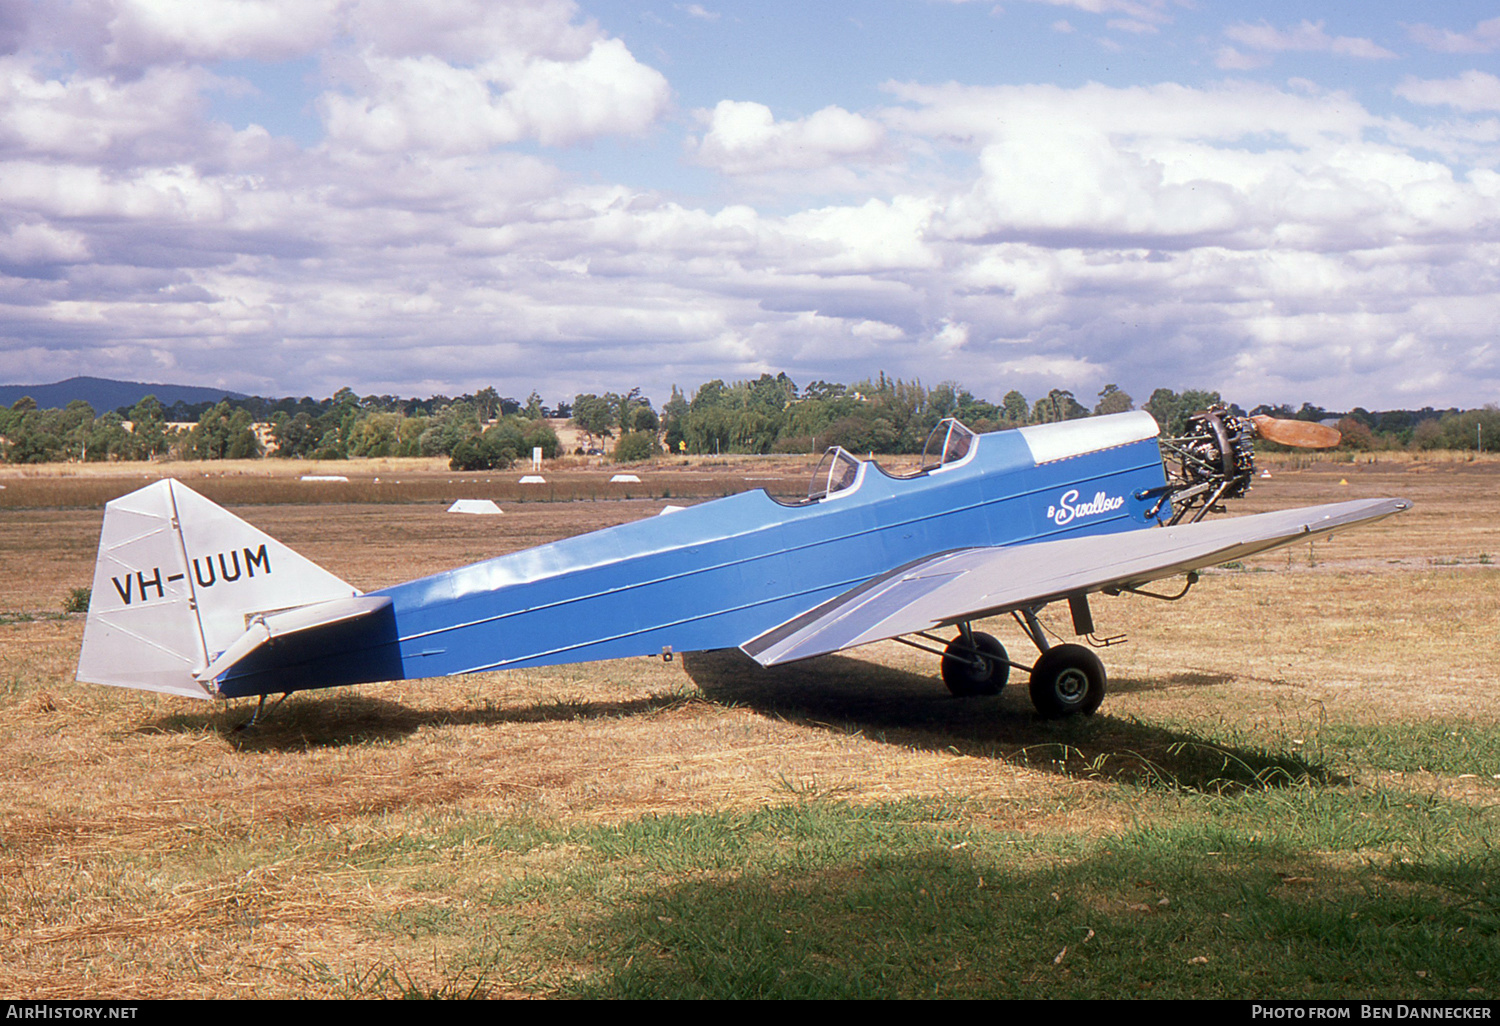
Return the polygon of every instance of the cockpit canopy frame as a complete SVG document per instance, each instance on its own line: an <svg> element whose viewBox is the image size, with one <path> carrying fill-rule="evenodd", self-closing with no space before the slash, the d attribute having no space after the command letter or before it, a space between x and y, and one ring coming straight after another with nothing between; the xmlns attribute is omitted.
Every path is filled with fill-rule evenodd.
<svg viewBox="0 0 1500 1026"><path fill-rule="evenodd" d="M942 466L963 460L973 448L976 434L956 418L944 418L931 430L924 446L921 467L921 472L929 472Z"/></svg>
<svg viewBox="0 0 1500 1026"><path fill-rule="evenodd" d="M806 501L813 502L832 496L852 488L857 482L861 461L840 446L833 446L826 450L815 471L811 480Z"/></svg>

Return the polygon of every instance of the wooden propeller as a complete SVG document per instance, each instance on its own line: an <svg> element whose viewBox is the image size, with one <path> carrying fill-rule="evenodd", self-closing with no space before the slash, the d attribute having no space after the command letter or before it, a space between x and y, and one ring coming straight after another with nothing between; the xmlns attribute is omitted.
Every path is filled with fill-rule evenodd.
<svg viewBox="0 0 1500 1026"><path fill-rule="evenodd" d="M1330 448L1338 445L1341 440L1341 433L1335 428L1309 421L1280 419L1264 415L1256 415L1251 418L1259 435L1269 441L1297 448Z"/></svg>

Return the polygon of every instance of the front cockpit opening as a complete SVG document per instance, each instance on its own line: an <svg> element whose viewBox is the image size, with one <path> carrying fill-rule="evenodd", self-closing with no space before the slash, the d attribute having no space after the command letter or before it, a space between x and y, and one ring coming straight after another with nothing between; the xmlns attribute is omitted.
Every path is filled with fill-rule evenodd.
<svg viewBox="0 0 1500 1026"><path fill-rule="evenodd" d="M811 480L806 501L813 502L832 496L852 488L857 481L860 464L859 460L840 446L834 446L827 449Z"/></svg>

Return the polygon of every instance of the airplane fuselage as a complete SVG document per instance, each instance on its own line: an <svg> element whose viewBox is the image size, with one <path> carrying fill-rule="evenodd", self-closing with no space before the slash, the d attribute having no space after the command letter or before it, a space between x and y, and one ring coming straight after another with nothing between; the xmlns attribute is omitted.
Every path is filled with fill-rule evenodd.
<svg viewBox="0 0 1500 1026"><path fill-rule="evenodd" d="M217 681L218 693L232 697L295 689L734 647L885 571L939 552L973 546L998 546L1151 527L1165 477L1154 421L1139 413L977 435L963 458L913 477L892 477L873 462L861 462L851 485L815 501L790 506L756 490L522 551L370 593L391 600L388 612L352 624L341 640L320 634L316 652L281 651L273 660L249 660Z"/></svg>

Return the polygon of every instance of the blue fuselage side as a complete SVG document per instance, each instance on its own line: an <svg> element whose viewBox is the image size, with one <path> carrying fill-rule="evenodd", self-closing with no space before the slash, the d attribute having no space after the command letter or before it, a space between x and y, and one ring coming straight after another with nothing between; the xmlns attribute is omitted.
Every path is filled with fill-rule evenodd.
<svg viewBox="0 0 1500 1026"><path fill-rule="evenodd" d="M757 490L526 550L376 592L392 597L405 676L418 677L655 654L733 647L880 573L935 552L970 546L990 546L1143 527L1154 500L1133 495L1165 484L1161 456L1154 438L1038 465L1018 431L978 436L971 458L917 478L895 478L865 463L855 487L815 503L788 507Z"/></svg>

